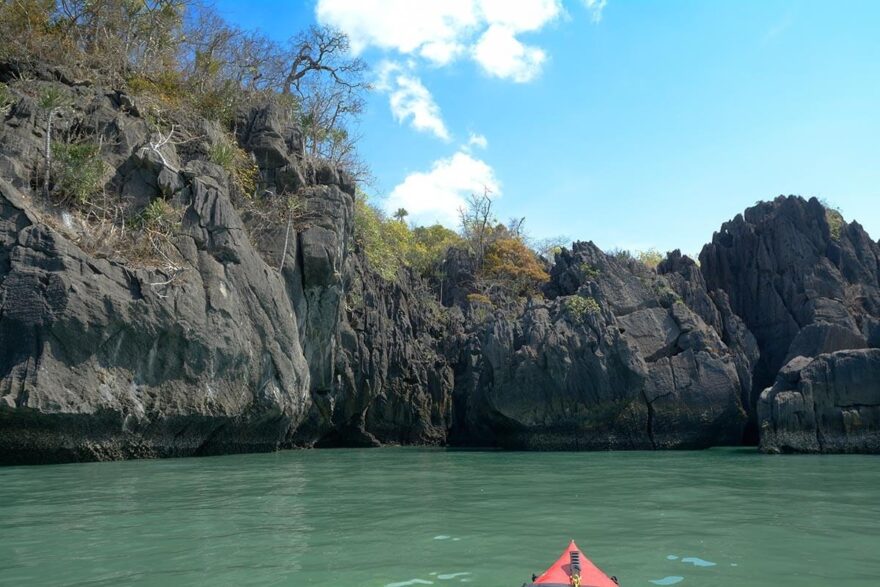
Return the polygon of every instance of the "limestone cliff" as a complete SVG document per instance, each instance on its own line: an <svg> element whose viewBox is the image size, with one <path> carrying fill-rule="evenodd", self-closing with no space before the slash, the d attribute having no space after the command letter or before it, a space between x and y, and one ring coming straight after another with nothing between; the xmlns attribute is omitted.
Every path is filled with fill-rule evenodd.
<svg viewBox="0 0 880 587"><path fill-rule="evenodd" d="M63 86L72 103L52 121L57 131L97 138L104 165L103 194L138 211L159 203L179 211L179 226L168 236L168 251L145 261L111 246L101 226L40 195L38 182L49 119L28 93L16 92L0 129L0 464L197 455L311 446L373 446L390 443L501 447L521 449L641 449L694 448L741 443L748 422L768 451L877 451L879 387L875 350L850 350L880 347L880 249L856 223L832 227L820 203L791 197L756 206L722 227L701 255L701 265L674 251L655 270L582 241L557 254L542 296L490 305L467 297L473 278L472 258L455 248L445 257L442 283L430 283L405 266L390 280L376 273L354 240L354 182L341 171L304 155L301 134L288 111L272 101L237 111L228 130L200 120L185 140L170 141L136 100L120 91L60 80L50 72L41 72L34 87ZM242 193L234 174L211 161L215 148L230 137L256 165L255 193ZM296 200L296 217L282 223L269 217L288 197Z"/></svg>
<svg viewBox="0 0 880 587"><path fill-rule="evenodd" d="M700 254L703 274L710 289L726 292L732 309L755 335L761 354L756 366L750 404L759 406L751 415L763 449L770 451L876 452L879 427L875 413L880 400L880 379L874 366L875 355L840 351L880 347L880 248L857 222L845 223L840 215L814 199L781 196L773 201L759 204L724 225Z"/></svg>

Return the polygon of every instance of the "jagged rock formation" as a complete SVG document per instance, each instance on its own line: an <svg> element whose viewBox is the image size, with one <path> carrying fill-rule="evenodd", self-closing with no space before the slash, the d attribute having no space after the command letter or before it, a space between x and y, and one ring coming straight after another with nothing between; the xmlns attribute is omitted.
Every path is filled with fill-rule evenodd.
<svg viewBox="0 0 880 587"><path fill-rule="evenodd" d="M205 454L302 446L371 446L390 443L549 449L693 448L740 443L748 421L768 451L877 451L879 388L876 350L847 350L880 346L880 249L855 222L832 229L819 202L786 197L751 209L725 225L701 254L702 266L674 251L654 271L632 260L604 253L591 243L578 243L558 255L542 299L508 300L495 306L470 301L475 259L457 248L447 254L442 283L432 285L404 267L392 281L373 272L353 239L353 182L336 168L304 157L300 130L276 103L257 104L234 117L235 139L258 164L260 192L246 202L295 196L302 207L295 221L269 223L237 194L233 178L207 156L224 134L219 126L202 122L195 136L177 144L152 131L136 100L120 92L60 81L50 72L37 72L38 85L63 85L73 102L53 123L58 131L100 138L101 156L109 168L104 189L139 209L163 199L184 212L173 239L176 263L138 264L103 245L95 227L42 201L35 191L46 135L46 115L29 96L17 95L0 128L0 464Z"/></svg>
<svg viewBox="0 0 880 587"><path fill-rule="evenodd" d="M247 240L241 221L221 189L223 178L206 167L184 176L189 204L177 245L188 269L176 274L133 268L114 261L93 257L41 221L31 210L18 190L0 181L0 217L4 255L2 273L3 312L0 321L2 392L0 414L0 453L4 462L22 462L197 454L275 448L287 430L303 419L308 402L308 371L298 339L298 327L292 310L277 302L286 299L283 283L271 272Z"/></svg>
<svg viewBox="0 0 880 587"><path fill-rule="evenodd" d="M334 431L318 445L337 444L351 445L388 443L446 445L447 432L452 422L453 368L447 356L456 345L462 326L461 313L445 311L422 281L403 269L396 282L387 282L369 270L361 259L354 257L349 275L346 319L341 322L338 334L337 384L330 408L331 417L324 420Z"/></svg>
<svg viewBox="0 0 880 587"><path fill-rule="evenodd" d="M737 357L749 364L750 356L736 347L732 350L722 339L721 318L717 316L718 331L690 309L672 288L672 283L705 293L701 279L679 272L672 281L634 262L620 261L602 252L593 243L575 243L572 251L564 250L558 255L547 290L548 299L494 314L474 327L473 340L464 361L470 372L463 380L468 388L457 393L466 397L467 429L504 447L547 449L626 449L703 447L739 443L745 419L739 396L749 381L741 381L737 369Z"/></svg>
<svg viewBox="0 0 880 587"><path fill-rule="evenodd" d="M761 354L755 369L751 405L755 405L761 390L771 385L782 367L797 357L815 357L824 353L880 346L880 248L857 222L845 223L815 199L781 196L772 202L761 203L723 225L700 255L702 270L709 288L726 292L732 309L754 334ZM778 443L763 431L775 429L780 432L794 422L781 411L766 411L761 421L761 446L768 450L776 450ZM812 440L801 445L800 450L842 451L847 450L847 443L838 441L823 443L814 431ZM880 380L873 371L866 370L864 383L880 404ZM840 422L836 431L838 440L847 437L854 441L849 450L872 444L869 440L862 441L843 434ZM773 389L790 389L780 384L795 384L783 370ZM822 398L818 391L818 404L837 405L838 398ZM869 417L866 421L865 435L873 434ZM787 450L799 450L796 443L786 441ZM831 392L836 385L831 381L822 389ZM777 413L782 420L767 423L764 416L774 419ZM800 435L803 428L795 425L791 432Z"/></svg>
<svg viewBox="0 0 880 587"><path fill-rule="evenodd" d="M337 175L322 178L325 184L296 187L317 220L289 240L286 269L280 275L259 252L232 201L229 175L204 159L204 145L180 153L172 143L159 144L126 96L77 87L65 123L103 138L102 157L114 171L106 185L141 206L157 198L173 200L185 210L174 244L181 262L174 270L140 268L98 252L88 253L75 243L79 226L24 195L40 161L45 130L30 98L22 97L14 106L0 132L5 180L0 180L0 226L2 230L0 344L0 461L8 463L183 455L274 449L292 444L293 433L306 418L312 405L310 391L326 383L341 307L341 266L351 219L338 216L351 208L353 188ZM277 171L270 162L261 169L276 190L288 187L270 174ZM297 156L288 142L277 152L290 164Z"/></svg>

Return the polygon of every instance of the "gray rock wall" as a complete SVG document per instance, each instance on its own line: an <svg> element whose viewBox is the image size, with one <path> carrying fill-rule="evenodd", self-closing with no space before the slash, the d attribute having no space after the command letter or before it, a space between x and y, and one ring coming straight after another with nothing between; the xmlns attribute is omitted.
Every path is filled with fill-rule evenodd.
<svg viewBox="0 0 880 587"><path fill-rule="evenodd" d="M760 408L752 412L755 424L752 439L769 452L789 451L858 452L877 450L869 412L862 419L868 424L864 436L835 415L836 425L831 415L841 409L834 390L852 390L851 376L861 377L860 395L866 406L880 403L880 378L868 359L856 361L848 350L880 347L876 332L880 316L880 248L856 222L843 223L833 231L825 207L816 200L781 196L774 201L759 204L724 225L700 254L702 272L710 289L726 294L731 308L755 336L760 354L754 372L754 383L749 404ZM795 375L808 359L821 356L813 367L803 372L805 390L799 390ZM822 364L847 366L822 372L822 385L812 382ZM825 418L815 429L806 423Z"/></svg>
<svg viewBox="0 0 880 587"><path fill-rule="evenodd" d="M634 262L624 262L604 253L591 243L575 243L573 251L563 250L553 268L546 301L533 301L512 309L498 310L472 327L472 344L463 361L467 367L459 393L467 398L463 412L468 429L485 442L513 448L546 449L618 449L693 448L739 443L746 416L740 400L743 385L736 366L740 351L726 346L718 332L685 304L668 279ZM580 314L572 309L589 299L595 308ZM709 299L699 280L689 284Z"/></svg>
<svg viewBox="0 0 880 587"><path fill-rule="evenodd" d="M880 349L861 349L822 354L815 358L796 357L781 370L774 385L761 394L758 407L761 430L761 448L767 452L819 452L874 453L880 452Z"/></svg>
<svg viewBox="0 0 880 587"><path fill-rule="evenodd" d="M880 345L880 249L855 222L833 235L820 203L789 197L758 205L725 225L701 254L701 266L675 251L655 271L624 257L605 254L591 243L578 243L558 255L542 299L502 301L491 307L467 300L473 280L474 257L456 249L447 254L443 284L430 284L404 267L390 282L374 273L353 240L354 184L343 172L303 156L301 133L288 112L274 104L257 104L235 116L234 137L259 167L259 190L244 199L225 170L209 162L210 147L224 136L219 126L202 122L187 141L163 143L130 96L89 86L64 87L72 102L52 123L58 131L100 138L102 158L108 166L103 189L138 210L161 198L183 210L180 226L171 239L174 258L150 264L133 262L96 238L95 228L43 200L36 191L47 119L33 98L20 94L0 127L0 464L195 455L304 446L373 446L392 443L570 450L699 448L741 442L746 426L759 433L767 451L876 452L880 390L877 350ZM294 197L298 205L295 221L267 222L248 202ZM37 85L59 84L41 77Z"/></svg>

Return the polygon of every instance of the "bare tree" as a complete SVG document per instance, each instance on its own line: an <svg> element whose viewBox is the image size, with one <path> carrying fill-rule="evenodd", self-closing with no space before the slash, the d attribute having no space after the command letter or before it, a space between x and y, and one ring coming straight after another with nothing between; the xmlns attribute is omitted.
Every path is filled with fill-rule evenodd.
<svg viewBox="0 0 880 587"><path fill-rule="evenodd" d="M511 217L508 221L507 227L506 228L511 237L522 239L525 239L525 231L524 227L525 223L525 217L515 218L517 217Z"/></svg>
<svg viewBox="0 0 880 587"><path fill-rule="evenodd" d="M562 248L572 241L570 238L563 235L545 238L530 243L532 249L541 257L551 264L555 264L555 255L562 250Z"/></svg>
<svg viewBox="0 0 880 587"><path fill-rule="evenodd" d="M294 93L301 94L303 82L311 75L324 74L332 78L334 83L355 92L368 87L362 76L368 67L362 60L350 57L350 47L348 37L342 32L333 28L324 26L312 26L306 31L290 39L290 53L292 57L282 91L287 94Z"/></svg>
<svg viewBox="0 0 880 587"><path fill-rule="evenodd" d="M488 187L484 187L483 195L471 194L467 202L467 207L459 207L461 234L477 257L478 268L482 269L486 251L490 243L490 239L496 220L492 212L492 201Z"/></svg>
<svg viewBox="0 0 880 587"><path fill-rule="evenodd" d="M363 94L371 88L364 78L367 67L363 60L351 57L348 36L334 28L314 26L290 40L287 56L288 65L281 89L282 94L297 97L305 141L305 153L309 158L327 160L350 173L356 180L369 181L369 171L357 155L356 146L359 136L355 130L356 121L364 109Z"/></svg>

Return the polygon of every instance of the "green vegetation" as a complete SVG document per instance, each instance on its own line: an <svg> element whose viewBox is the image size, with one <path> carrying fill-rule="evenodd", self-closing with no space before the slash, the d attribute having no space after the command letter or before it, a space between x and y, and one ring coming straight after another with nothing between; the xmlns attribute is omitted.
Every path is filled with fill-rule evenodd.
<svg viewBox="0 0 880 587"><path fill-rule="evenodd" d="M577 323L582 323L590 316L601 312L601 308L595 298L588 296L573 295L564 299L563 304L565 310Z"/></svg>
<svg viewBox="0 0 880 587"><path fill-rule="evenodd" d="M627 263L632 262L635 258L631 251L626 249L616 248L605 252L610 256L619 262L623 263Z"/></svg>
<svg viewBox="0 0 880 587"><path fill-rule="evenodd" d="M392 217L388 217L379 209L369 203L363 195L358 196L355 209L355 240L373 269L386 280L393 280L401 267L410 267L423 276L441 282L443 277L443 263L449 248L468 250L475 262L474 289L468 299L472 302L496 304L503 300L510 300L539 294L541 285L549 280L549 276L536 255L526 244L521 232L522 220L516 221L516 229L496 223L491 213L491 201L486 198L473 198L470 209L462 211L463 219L461 234L439 225L411 228L404 222L407 212L399 208Z"/></svg>
<svg viewBox="0 0 880 587"><path fill-rule="evenodd" d="M647 267L654 269L663 261L664 255L654 248L645 250L637 251L635 257L638 261Z"/></svg>
<svg viewBox="0 0 880 587"><path fill-rule="evenodd" d="M600 270L589 263L583 262L578 266L578 270L580 273L582 278L587 279L594 279L599 276Z"/></svg>
<svg viewBox="0 0 880 587"><path fill-rule="evenodd" d="M13 95L6 84L0 82L0 115L4 115L8 113L14 101Z"/></svg>
<svg viewBox="0 0 880 587"><path fill-rule="evenodd" d="M438 224L425 227L417 227L412 230L414 241L414 248L409 258L414 268L421 274L427 277L439 278L441 270L440 265L448 250L453 247L461 246L463 240L457 233Z"/></svg>
<svg viewBox="0 0 880 587"><path fill-rule="evenodd" d="M196 130L199 117L215 120L230 128L238 108L265 98L286 105L302 123L307 158L328 160L359 179L369 174L355 152L357 136L347 129L363 110L363 92L367 90L364 61L351 57L348 39L342 32L326 27L312 27L281 44L258 32L243 30L227 22L209 4L200 0L0 0L0 60L11 63L39 63L60 68L72 77L91 80L112 87L126 87L137 99L141 112L153 112ZM48 110L58 107L41 103Z"/></svg>
<svg viewBox="0 0 880 587"><path fill-rule="evenodd" d="M607 254L615 259L619 262L626 264L637 262L651 269L655 269L660 263L664 259L664 255L654 248L643 250L629 251L631 250L617 248L607 251Z"/></svg>
<svg viewBox="0 0 880 587"><path fill-rule="evenodd" d="M843 227L845 225L845 221L840 211L839 210L826 208L825 212L826 222L828 223L830 234L834 240L839 240L841 236Z"/></svg>
<svg viewBox="0 0 880 587"><path fill-rule="evenodd" d="M85 207L91 205L93 196L101 192L107 172L107 166L101 158L99 145L91 142L73 143L55 142L53 146L54 158L52 175L54 179L54 192L60 201L69 202L80 207Z"/></svg>
<svg viewBox="0 0 880 587"><path fill-rule="evenodd" d="M484 261L482 274L479 276L490 286L490 290L496 288L511 296L518 297L538 294L541 285L549 280L549 276L539 263L535 255L524 243L521 239L509 236L504 236L494 240L488 247Z"/></svg>
<svg viewBox="0 0 880 587"><path fill-rule="evenodd" d="M833 205L826 199L823 198L818 200L825 210L825 220L828 225L830 234L833 240L837 241L841 237L843 228L846 225L841 209Z"/></svg>
<svg viewBox="0 0 880 587"><path fill-rule="evenodd" d="M682 298L663 278L655 277L651 285L655 293L662 303L667 303L671 302L674 303L681 302Z"/></svg>
<svg viewBox="0 0 880 587"><path fill-rule="evenodd" d="M39 96L38 103L39 107L50 112L66 105L69 101L69 96L59 88L54 86L49 86L42 91Z"/></svg>
<svg viewBox="0 0 880 587"><path fill-rule="evenodd" d="M404 223L386 218L382 211L369 203L364 195L359 194L355 201L355 212L354 223L356 244L363 252L372 269L384 279L393 280L401 267L408 265L408 258L413 245L412 233Z"/></svg>
<svg viewBox="0 0 880 587"><path fill-rule="evenodd" d="M483 322L491 316L495 308L495 306L490 298L484 294L476 293L469 293L466 297L468 301L468 310L471 317L477 322Z"/></svg>
<svg viewBox="0 0 880 587"><path fill-rule="evenodd" d="M234 186L246 197L251 198L256 190L259 178L259 168L248 153L241 148L231 137L225 137L220 141L211 145L208 154L209 160L223 168L229 175Z"/></svg>
<svg viewBox="0 0 880 587"><path fill-rule="evenodd" d="M460 233L464 247L472 254L476 261L474 284L476 292L488 297L496 303L539 294L542 285L550 279L535 252L528 248L523 228L525 218L512 219L507 226L498 222L492 210L493 203L486 190L482 195L471 194L466 207L459 209L460 223Z"/></svg>
<svg viewBox="0 0 880 587"><path fill-rule="evenodd" d="M430 226L411 228L403 221L405 210L400 209L390 218L376 206L372 205L364 194L359 194L355 202L355 241L365 255L372 268L386 280L393 280L401 267L411 267L422 276L437 279L441 277L441 264L448 249L457 246L461 246L462 240L458 234L438 224Z"/></svg>
<svg viewBox="0 0 880 587"><path fill-rule="evenodd" d="M132 229L141 229L153 233L168 234L174 231L180 225L180 213L168 201L161 199L154 199L136 216L129 223Z"/></svg>

